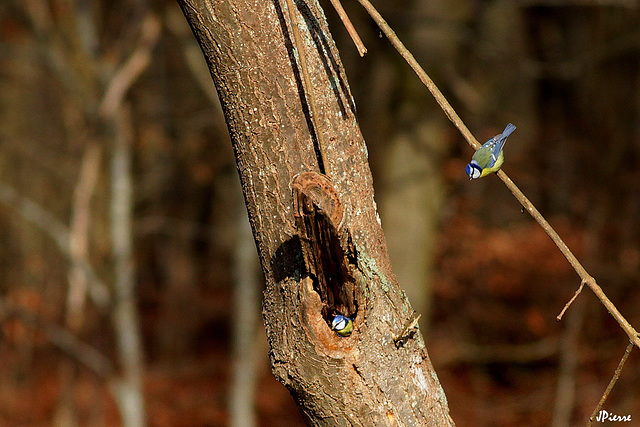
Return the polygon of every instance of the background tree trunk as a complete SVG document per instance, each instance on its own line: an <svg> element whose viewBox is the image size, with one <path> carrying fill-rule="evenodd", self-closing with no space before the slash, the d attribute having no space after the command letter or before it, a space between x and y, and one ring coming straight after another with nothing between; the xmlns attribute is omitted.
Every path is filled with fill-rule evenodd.
<svg viewBox="0 0 640 427"><path fill-rule="evenodd" d="M355 118L355 108L335 46L329 34L323 12L316 1L297 4L295 24L299 26L310 71L310 89L304 85L285 2L211 1L181 1L180 4L204 52L221 101L231 136L250 220L267 284L263 308L273 373L290 390L309 425L452 425L445 396L430 362L420 332L410 327L414 313L391 270L384 238L377 215L365 145ZM295 225L291 183L294 176L306 171L327 173L346 213L339 231L351 236L346 241L353 245L351 264L355 281L352 305L356 331L349 337L342 338L330 330L328 313L337 307L317 293L318 284L308 276L309 266L303 263L303 244ZM315 100L317 117L311 117L308 99Z"/></svg>

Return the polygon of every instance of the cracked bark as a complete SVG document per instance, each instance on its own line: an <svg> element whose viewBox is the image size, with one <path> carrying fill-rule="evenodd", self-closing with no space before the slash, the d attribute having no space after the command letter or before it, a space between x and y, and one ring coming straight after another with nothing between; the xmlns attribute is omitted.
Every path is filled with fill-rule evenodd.
<svg viewBox="0 0 640 427"><path fill-rule="evenodd" d="M412 332L406 339L400 336L415 315L391 270L386 245L376 210L366 148L355 117L355 107L336 48L328 30L323 11L315 0L296 3L296 15L306 53L317 116L312 118L293 42L285 0L254 2L243 0L178 0L205 55L222 104L233 145L249 216L267 285L264 294L263 310L273 374L288 388L309 425L320 426L453 425L444 393L429 359L421 334ZM326 276L324 282L319 269L308 265L310 257L303 247L309 241L296 221L292 191L293 178L300 173L325 171L344 211L337 232L349 235L331 240L340 244L338 254L331 252L331 245L321 248L323 259L349 255L348 263L328 262L349 269L349 288L354 292L322 291L322 286L337 287L344 285ZM336 304L354 308L355 330L350 337L339 337L329 326L329 317ZM320 297L324 295L351 295L357 302ZM319 203L312 206L321 218L332 215ZM319 165L319 158L325 162L323 171Z"/></svg>

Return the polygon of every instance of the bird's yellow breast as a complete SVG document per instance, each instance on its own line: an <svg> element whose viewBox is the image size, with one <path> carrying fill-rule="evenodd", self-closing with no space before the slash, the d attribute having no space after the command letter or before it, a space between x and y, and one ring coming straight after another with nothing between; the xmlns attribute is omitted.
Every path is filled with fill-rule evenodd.
<svg viewBox="0 0 640 427"><path fill-rule="evenodd" d="M491 173L497 172L501 167L504 162L504 153L502 152L501 151L496 162L492 167L488 168L483 168L480 177L483 177Z"/></svg>

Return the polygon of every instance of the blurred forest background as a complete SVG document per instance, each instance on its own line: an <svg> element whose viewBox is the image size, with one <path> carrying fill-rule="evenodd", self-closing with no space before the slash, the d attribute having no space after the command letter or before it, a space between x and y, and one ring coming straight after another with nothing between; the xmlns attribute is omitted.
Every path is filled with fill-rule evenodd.
<svg viewBox="0 0 640 427"><path fill-rule="evenodd" d="M0 2L0 422L2 426L121 425L142 415L121 410L125 401L138 402L153 426L303 425L292 399L270 373L260 311L262 279L247 221L227 129L203 57L178 6L174 1L12 0ZM547 426L584 425L606 387L629 340L589 290L585 290L560 323L554 319L579 285L578 278L553 244L494 176L470 183L463 170L472 152L420 83L355 1L343 2L369 52L361 59L328 1L323 4L347 72L370 155L380 213L396 274L418 313L432 360L449 400L452 417L459 426ZM640 327L640 5L636 0L402 0L375 4L482 143L512 122L518 127L505 146L505 170L549 220L632 325ZM640 357L634 352L603 409L640 420Z"/></svg>

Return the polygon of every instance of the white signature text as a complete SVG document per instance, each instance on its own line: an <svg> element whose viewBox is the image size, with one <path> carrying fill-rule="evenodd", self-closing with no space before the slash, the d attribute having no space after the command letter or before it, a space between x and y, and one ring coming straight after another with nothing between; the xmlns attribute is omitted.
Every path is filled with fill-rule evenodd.
<svg viewBox="0 0 640 427"><path fill-rule="evenodd" d="M598 414L595 419L595 421L602 422L606 421L623 422L631 422L631 415L623 415L625 416L614 414L604 410L600 410Z"/></svg>

